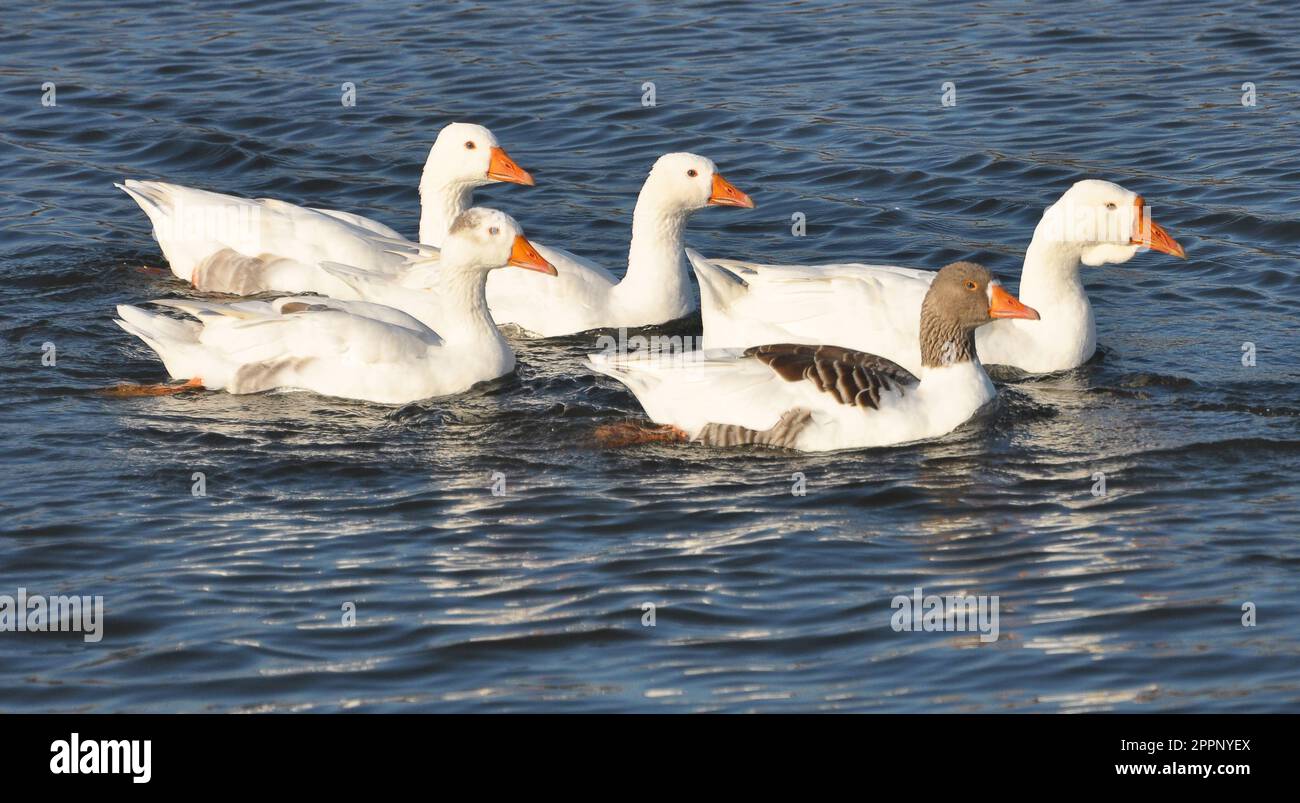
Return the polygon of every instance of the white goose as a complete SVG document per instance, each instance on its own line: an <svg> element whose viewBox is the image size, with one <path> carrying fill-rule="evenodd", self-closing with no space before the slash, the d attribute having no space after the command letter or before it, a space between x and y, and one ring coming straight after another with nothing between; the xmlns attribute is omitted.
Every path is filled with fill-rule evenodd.
<svg viewBox="0 0 1300 803"><path fill-rule="evenodd" d="M700 284L704 348L745 347L769 342L825 343L872 351L915 371L923 364L914 334L933 272L880 265L842 264L820 266L766 265L729 260L710 260L687 250ZM1150 218L1141 196L1108 181L1080 180L1044 213L1025 256L1018 297L1041 313L1041 320L1004 320L981 329L976 337L980 359L986 364L1010 365L1033 374L1077 368L1094 355L1097 336L1092 308L1079 275L1081 265L1121 264L1132 258L1142 246L1183 258L1184 249Z"/></svg>
<svg viewBox="0 0 1300 803"><path fill-rule="evenodd" d="M395 405L463 391L477 383L509 373L514 368L515 356L489 315L484 294L488 272L508 264L554 276L555 270L524 237L517 223L508 214L476 207L460 214L447 232L436 277L441 295L460 299L457 306L443 305L437 332L410 315L383 305L310 296L224 303L163 299L153 303L180 309L197 318L197 322L177 319L126 305L119 306L117 324L152 347L174 379L190 379L183 385L119 386L117 395L161 395L199 387L241 394L284 388L309 390L327 395Z"/></svg>
<svg viewBox="0 0 1300 803"><path fill-rule="evenodd" d="M617 426L602 431L604 441L689 440L717 446L751 444L810 451L883 446L942 436L959 426L995 397L995 391L975 352L975 328L1000 318L1036 320L1039 315L1006 292L984 267L971 263L955 263L940 270L926 292L919 320L920 367L916 375L884 357L835 346L784 344L703 353L698 360L688 355L589 356L591 367L627 385L653 421L667 426L628 438Z"/></svg>
<svg viewBox="0 0 1300 803"><path fill-rule="evenodd" d="M351 213L302 207L273 199L248 199L160 182L128 180L119 186L138 203L153 223L155 237L174 274L204 291L249 294L271 291L337 293L348 299L349 289L317 265L326 259L384 275L402 273L411 258L436 254L434 250L409 241L385 225ZM474 188L496 181L533 185L533 178L510 159L487 128L474 124L452 123L442 129L429 153L420 182L421 207L420 244L439 246L451 222L470 205Z"/></svg>
<svg viewBox="0 0 1300 803"><path fill-rule="evenodd" d="M494 275L488 279L488 301L494 317L500 324L512 324L531 334L550 337L602 328L635 327L658 324L684 317L696 308L683 255L683 233L689 214L710 205L753 208L753 201L720 175L711 159L688 153L670 153L659 158L649 173L636 202L626 274L621 280L605 268L564 250L539 244L539 252L558 269L558 280L511 282Z"/></svg>

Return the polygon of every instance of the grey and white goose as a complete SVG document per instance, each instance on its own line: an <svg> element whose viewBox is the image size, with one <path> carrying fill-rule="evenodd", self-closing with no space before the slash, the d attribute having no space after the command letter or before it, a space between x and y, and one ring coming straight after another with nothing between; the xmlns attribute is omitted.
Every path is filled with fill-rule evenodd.
<svg viewBox="0 0 1300 803"><path fill-rule="evenodd" d="M886 358L841 347L794 344L759 345L747 349L698 352L698 358L644 354L622 356L590 355L591 367L626 384L655 423L666 425L645 440L689 440L717 446L752 444L809 451L885 446L937 437L954 430L995 397L995 390L976 354L975 329L998 319L1037 319L1039 314L1008 293L986 268L974 263L960 262L943 267L930 286L922 304L919 336L921 367L916 375Z"/></svg>

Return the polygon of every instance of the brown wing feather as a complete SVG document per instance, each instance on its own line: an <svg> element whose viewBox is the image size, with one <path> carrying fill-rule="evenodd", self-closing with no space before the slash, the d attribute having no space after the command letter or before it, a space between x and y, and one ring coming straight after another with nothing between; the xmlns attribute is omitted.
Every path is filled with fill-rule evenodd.
<svg viewBox="0 0 1300 803"><path fill-rule="evenodd" d="M841 404L878 409L881 395L895 388L904 390L920 382L915 376L899 365L882 357L841 347L792 344L773 344L749 348L743 354L761 361L788 382L810 381L821 391L830 394Z"/></svg>

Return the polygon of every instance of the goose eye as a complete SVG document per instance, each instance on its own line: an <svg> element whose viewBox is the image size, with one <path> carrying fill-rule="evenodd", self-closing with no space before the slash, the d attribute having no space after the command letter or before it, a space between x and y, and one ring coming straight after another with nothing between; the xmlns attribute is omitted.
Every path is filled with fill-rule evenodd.
<svg viewBox="0 0 1300 803"><path fill-rule="evenodd" d="M494 236L499 234L499 228L495 226L489 228L489 234Z"/></svg>
<svg viewBox="0 0 1300 803"><path fill-rule="evenodd" d="M687 173L688 177L694 178L698 175L697 171L694 169L688 169Z"/></svg>
<svg viewBox="0 0 1300 803"><path fill-rule="evenodd" d="M973 291L977 289L977 284L972 280L967 280L965 283L966 290Z"/></svg>
<svg viewBox="0 0 1300 803"><path fill-rule="evenodd" d="M1106 204L1106 208L1111 211L1114 211L1117 207L1115 203L1111 202L1110 202Z"/></svg>
<svg viewBox="0 0 1300 803"><path fill-rule="evenodd" d="M476 148L475 142L471 141L466 141L465 144L466 149L472 150Z"/></svg>

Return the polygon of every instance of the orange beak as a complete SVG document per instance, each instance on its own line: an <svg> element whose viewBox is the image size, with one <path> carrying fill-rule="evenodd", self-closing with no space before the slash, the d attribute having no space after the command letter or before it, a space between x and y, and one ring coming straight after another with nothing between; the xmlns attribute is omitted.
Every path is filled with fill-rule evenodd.
<svg viewBox="0 0 1300 803"><path fill-rule="evenodd" d="M557 276L557 271L554 266L542 257L531 243L522 235L517 235L513 243L511 254L507 264L513 266L536 271L552 276Z"/></svg>
<svg viewBox="0 0 1300 803"><path fill-rule="evenodd" d="M1185 259L1185 252L1182 246L1178 243L1160 226L1146 216L1143 198L1137 197L1134 203L1134 220L1133 233L1130 243L1147 247L1153 250L1179 257Z"/></svg>
<svg viewBox="0 0 1300 803"><path fill-rule="evenodd" d="M493 146L490 151L490 161L487 174L488 178L498 181L514 183L531 186L536 183L529 173L518 166L506 153L501 147Z"/></svg>
<svg viewBox="0 0 1300 803"><path fill-rule="evenodd" d="M715 173L712 180L711 195L708 201L708 205L728 206L748 208L754 208L755 204L749 196L734 186L719 174Z"/></svg>
<svg viewBox="0 0 1300 803"><path fill-rule="evenodd" d="M990 300L989 315L993 318L1012 318L1034 320L1040 320L1039 312L1025 305L995 282L989 285L989 292Z"/></svg>

